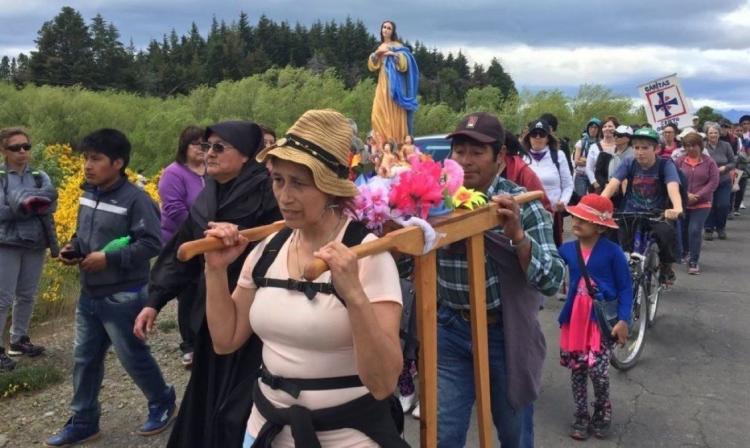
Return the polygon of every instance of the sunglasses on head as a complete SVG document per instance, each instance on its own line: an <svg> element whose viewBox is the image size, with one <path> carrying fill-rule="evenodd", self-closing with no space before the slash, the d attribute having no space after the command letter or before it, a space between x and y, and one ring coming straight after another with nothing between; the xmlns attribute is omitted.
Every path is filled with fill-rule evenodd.
<svg viewBox="0 0 750 448"><path fill-rule="evenodd" d="M28 143L22 143L24 144L19 144L11 145L7 146L6 149L12 152L19 152L23 149L26 153L27 152L31 151L32 145Z"/></svg>
<svg viewBox="0 0 750 448"><path fill-rule="evenodd" d="M225 145L221 143L214 143L204 142L206 143L201 143L201 148L205 150L207 152L212 149L215 153L219 154L224 153L225 149L232 148L232 146L230 145Z"/></svg>

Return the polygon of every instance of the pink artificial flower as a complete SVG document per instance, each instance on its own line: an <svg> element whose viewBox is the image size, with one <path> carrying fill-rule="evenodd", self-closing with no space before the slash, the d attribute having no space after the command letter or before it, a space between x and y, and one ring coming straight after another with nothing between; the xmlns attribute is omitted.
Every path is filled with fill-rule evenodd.
<svg viewBox="0 0 750 448"><path fill-rule="evenodd" d="M443 183L449 195L452 196L456 193L463 184L464 174L462 167L458 163L451 159L447 159L443 161L443 168L442 172L443 178Z"/></svg>
<svg viewBox="0 0 750 448"><path fill-rule="evenodd" d="M422 163L417 168L400 174L397 184L392 187L390 194L390 201L393 211L402 216L410 216L417 215L423 219L427 218L430 207L439 206L443 201L443 188L439 183L440 171L439 164L437 164L437 171L427 163Z"/></svg>

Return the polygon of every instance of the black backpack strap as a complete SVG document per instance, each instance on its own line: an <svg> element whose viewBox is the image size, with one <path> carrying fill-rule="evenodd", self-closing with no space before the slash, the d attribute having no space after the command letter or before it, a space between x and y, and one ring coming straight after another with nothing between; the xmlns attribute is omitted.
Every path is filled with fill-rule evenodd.
<svg viewBox="0 0 750 448"><path fill-rule="evenodd" d="M38 189L42 188L44 178L43 177L41 171L36 170L32 170L31 172L32 176L34 179L36 188Z"/></svg>
<svg viewBox="0 0 750 448"><path fill-rule="evenodd" d="M277 257L279 252L292 233L292 229L284 227L269 241L254 268L252 274L253 281L257 287L274 287L303 292L309 300L313 300L318 293L333 294L346 307L345 301L339 297L331 283L325 283L295 280L290 278L286 279L276 279L266 277L267 271ZM343 244L350 247L360 244L369 231L360 221L351 221L348 226L343 237Z"/></svg>
<svg viewBox="0 0 750 448"><path fill-rule="evenodd" d="M597 295L594 287L591 282L587 269L586 263L584 259L579 241L576 241L575 245L578 259L579 269L584 280L589 294L593 300L596 300Z"/></svg>
<svg viewBox="0 0 750 448"><path fill-rule="evenodd" d="M370 232L365 225L361 222L352 220L349 224L344 234L342 241L343 244L348 247L352 247L361 244L363 240Z"/></svg>
<svg viewBox="0 0 750 448"><path fill-rule="evenodd" d="M559 173L560 169L559 158L558 150L556 149L550 149L549 152L550 152L550 156Z"/></svg>
<svg viewBox="0 0 750 448"><path fill-rule="evenodd" d="M292 234L293 230L287 227L284 227L271 239L265 247L261 255L252 272L252 277L258 287L258 280L264 278L269 268L274 261L280 250L286 241Z"/></svg>

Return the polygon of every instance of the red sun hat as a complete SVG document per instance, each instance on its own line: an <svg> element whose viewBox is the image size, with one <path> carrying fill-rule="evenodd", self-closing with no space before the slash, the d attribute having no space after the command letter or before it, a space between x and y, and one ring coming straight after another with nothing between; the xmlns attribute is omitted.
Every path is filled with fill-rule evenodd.
<svg viewBox="0 0 750 448"><path fill-rule="evenodd" d="M614 206L611 200L597 194L588 194L583 196L577 205L571 206L566 206L566 211L570 214L579 218L597 225L615 229L619 228L613 217Z"/></svg>

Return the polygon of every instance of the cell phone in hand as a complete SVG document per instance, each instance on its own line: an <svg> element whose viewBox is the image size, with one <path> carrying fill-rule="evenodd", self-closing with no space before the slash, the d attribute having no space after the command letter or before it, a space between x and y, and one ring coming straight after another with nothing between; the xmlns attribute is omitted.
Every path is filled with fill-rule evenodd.
<svg viewBox="0 0 750 448"><path fill-rule="evenodd" d="M63 251L60 254L61 257L68 260L72 260L76 259L83 258L83 254L79 251L74 249L73 250Z"/></svg>

